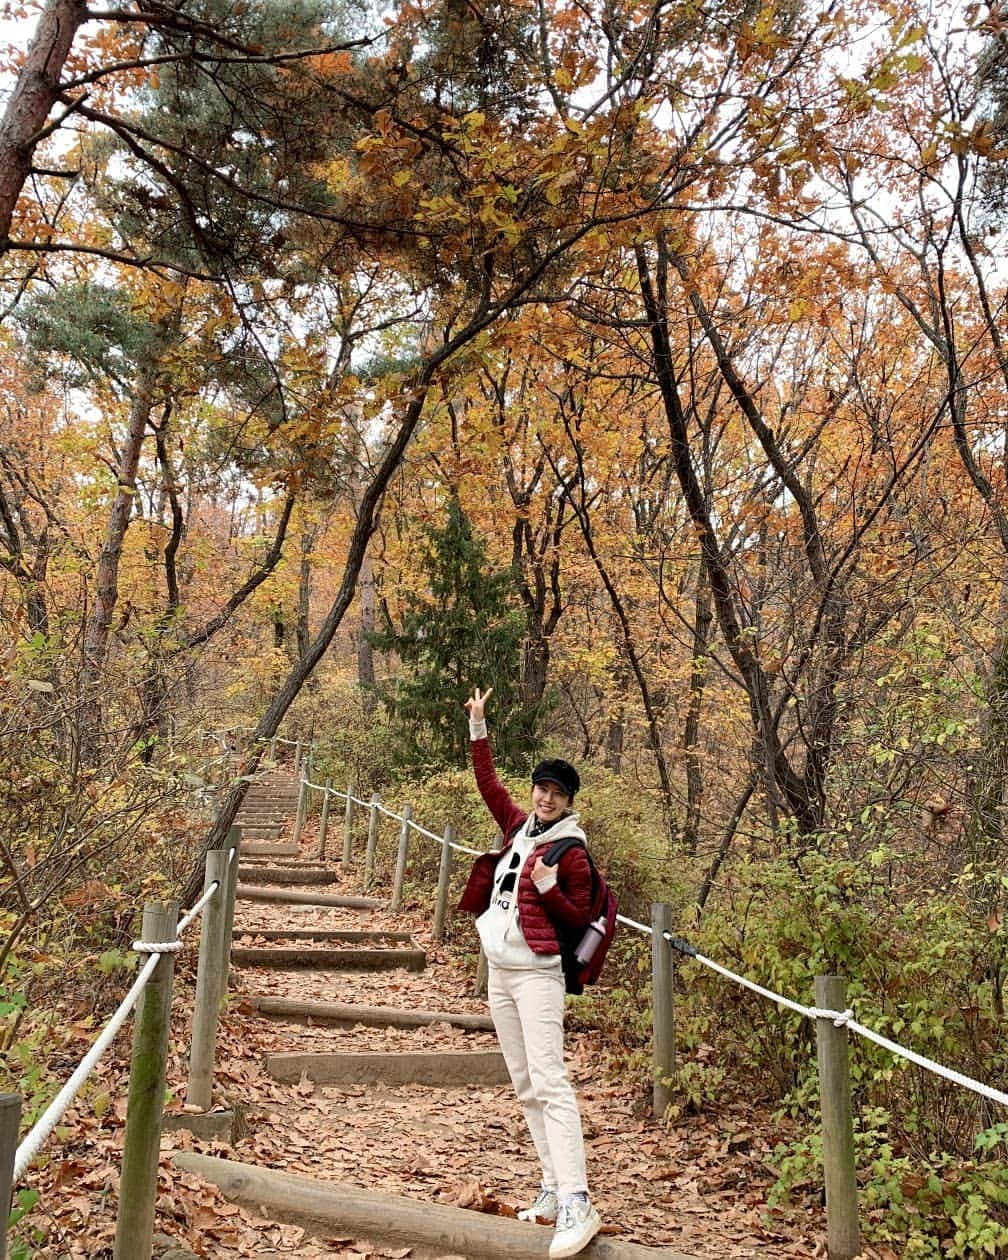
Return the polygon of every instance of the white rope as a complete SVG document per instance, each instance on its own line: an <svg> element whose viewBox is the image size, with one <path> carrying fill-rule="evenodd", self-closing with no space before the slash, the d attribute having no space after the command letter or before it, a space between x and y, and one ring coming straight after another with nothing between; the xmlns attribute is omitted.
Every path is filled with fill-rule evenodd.
<svg viewBox="0 0 1008 1260"><path fill-rule="evenodd" d="M214 881L199 900L194 905L180 920L177 927L177 932L180 937L201 912L220 886L219 881ZM138 943L134 942L133 948L138 950ZM181 949L181 940L176 943ZM235 853L233 848L231 854Z"/></svg>
<svg viewBox="0 0 1008 1260"><path fill-rule="evenodd" d="M653 929L649 926L637 922L621 915L617 913L616 920L618 923L622 923L649 935L653 935Z"/></svg>
<svg viewBox="0 0 1008 1260"><path fill-rule="evenodd" d="M895 1043L851 1018L846 1021L848 1029L875 1043L899 1057L906 1059L927 1070L1004 1106L1008 1106L1008 1094L973 1079Z"/></svg>
<svg viewBox="0 0 1008 1260"><path fill-rule="evenodd" d="M18 1147L14 1157L13 1181L18 1181L62 1118L89 1075L119 1031L135 1005L160 959L159 953L152 953L144 964L133 985L103 1031L64 1086Z"/></svg>
<svg viewBox="0 0 1008 1260"><path fill-rule="evenodd" d="M378 812L393 820L402 822L402 815L395 812L387 808L378 802L372 802L372 805L376 808Z"/></svg>
<svg viewBox="0 0 1008 1260"><path fill-rule="evenodd" d="M440 844L443 837L427 829L410 819L409 825L412 829L425 836L435 841Z"/></svg>
<svg viewBox="0 0 1008 1260"><path fill-rule="evenodd" d="M75 1071L19 1145L15 1153L13 1180L17 1182L33 1161L120 1030L134 1008L163 954L176 954L184 947L180 937L202 910L221 885L215 880L184 918L180 919L176 928L176 940L166 942L146 942L138 939L132 943L133 951L148 956L129 991ZM235 856L236 848L229 851L229 861Z"/></svg>
<svg viewBox="0 0 1008 1260"><path fill-rule="evenodd" d="M852 1008L841 1011L808 1006L793 1001L723 967L688 946L683 952L724 977L762 996L807 1018L831 1020L836 1027L845 1027L850 1031L878 1045L895 1056L906 1060L947 1080L1008 1108L1008 1094L976 1080L889 1039L854 1019ZM667 933L662 934L675 948L682 948L686 943L678 940ZM633 926L644 929L642 925L623 920Z"/></svg>

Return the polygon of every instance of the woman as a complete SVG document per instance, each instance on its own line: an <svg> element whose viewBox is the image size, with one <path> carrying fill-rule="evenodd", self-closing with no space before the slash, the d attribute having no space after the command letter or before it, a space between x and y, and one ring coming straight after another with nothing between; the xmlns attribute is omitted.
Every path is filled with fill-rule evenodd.
<svg viewBox="0 0 1008 1260"><path fill-rule="evenodd" d="M465 703L469 713L472 756L478 789L503 834L503 849L477 857L459 908L478 914L477 927L488 964L488 999L499 1042L541 1164L542 1184L535 1202L518 1213L522 1220L556 1222L549 1252L551 1260L562 1260L582 1250L600 1229L600 1218L588 1195L583 1136L577 1104L563 1058L563 1024L565 989L556 924L583 931L589 920L592 878L581 829L571 807L580 783L576 768L559 758L540 762L532 773L531 813L519 808L495 773L483 709L493 687L481 694L479 687ZM583 843L569 847L555 866L544 863L544 856L555 841L571 834Z"/></svg>

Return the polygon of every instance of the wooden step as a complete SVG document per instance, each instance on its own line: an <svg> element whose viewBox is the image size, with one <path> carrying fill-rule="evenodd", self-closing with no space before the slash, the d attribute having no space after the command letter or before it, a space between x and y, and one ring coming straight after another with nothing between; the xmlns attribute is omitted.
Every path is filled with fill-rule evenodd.
<svg viewBox="0 0 1008 1260"><path fill-rule="evenodd" d="M417 1028L441 1023L471 1031L494 1031L494 1026L490 1015L442 1012L388 1007L372 1007L348 1004L309 1001L275 997L268 995L248 995L241 998L242 1007L247 1004L258 1014L302 1022L347 1027L360 1025L374 1027Z"/></svg>
<svg viewBox="0 0 1008 1260"><path fill-rule="evenodd" d="M277 969L301 969L371 971L402 968L412 971L424 970L427 957L422 949L326 949L268 948L260 949L232 946L230 958L234 966L265 967Z"/></svg>
<svg viewBox="0 0 1008 1260"><path fill-rule="evenodd" d="M383 941L404 942L412 943L411 934L406 931L371 929L272 929L262 930L235 926L234 931L235 935L251 935L266 941L295 940L339 941L359 944Z"/></svg>
<svg viewBox="0 0 1008 1260"><path fill-rule="evenodd" d="M236 891L236 896L238 900L320 907L333 907L360 910L382 909L387 907L387 901L375 897L318 893L314 891L276 887L238 884Z"/></svg>
<svg viewBox="0 0 1008 1260"><path fill-rule="evenodd" d="M255 867L240 865L238 874L240 880L253 884L300 885L310 885L338 883L340 878L337 872L325 867L285 867L271 866Z"/></svg>
<svg viewBox="0 0 1008 1260"><path fill-rule="evenodd" d="M276 1080L296 1083L304 1077L321 1085L416 1085L459 1088L488 1087L508 1084L509 1078L503 1055L498 1051L441 1051L428 1052L294 1053L267 1054L265 1066L268 1073Z"/></svg>
<svg viewBox="0 0 1008 1260"><path fill-rule="evenodd" d="M274 844L252 841L242 843L240 851L242 859L250 858L259 858L268 859L289 857L296 858L300 851L298 846L289 844Z"/></svg>
<svg viewBox="0 0 1008 1260"><path fill-rule="evenodd" d="M546 1260L552 1231L499 1215L320 1180L188 1151L177 1151L171 1157L175 1166L217 1186L225 1197L250 1208L257 1214L300 1226L324 1236L351 1236L387 1248L395 1246L417 1249L421 1254L462 1256L477 1260ZM669 1248L649 1248L607 1235L599 1235L579 1254L586 1260L697 1260Z"/></svg>

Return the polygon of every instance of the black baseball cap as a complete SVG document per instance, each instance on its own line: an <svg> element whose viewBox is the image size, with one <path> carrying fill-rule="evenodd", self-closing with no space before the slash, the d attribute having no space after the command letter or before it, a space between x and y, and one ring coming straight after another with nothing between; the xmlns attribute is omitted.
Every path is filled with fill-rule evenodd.
<svg viewBox="0 0 1008 1260"><path fill-rule="evenodd" d="M555 783L563 789L569 797L573 798L580 787L580 779L577 771L568 761L558 758L542 760L534 769L531 776L532 784L547 782Z"/></svg>

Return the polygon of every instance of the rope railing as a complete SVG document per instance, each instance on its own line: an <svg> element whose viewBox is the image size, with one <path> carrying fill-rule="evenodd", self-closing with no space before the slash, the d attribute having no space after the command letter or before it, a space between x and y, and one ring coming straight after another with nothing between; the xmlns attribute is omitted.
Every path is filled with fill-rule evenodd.
<svg viewBox="0 0 1008 1260"><path fill-rule="evenodd" d="M127 1020L151 978L163 954L179 952L183 945L181 937L220 889L220 881L214 881L193 906L178 920L175 940L160 942L133 941L132 948L136 953L149 955L124 998L79 1064L38 1120L27 1133L16 1149L13 1170L13 1180L17 1181L32 1163ZM233 859L237 849L229 850L229 862Z"/></svg>
<svg viewBox="0 0 1008 1260"><path fill-rule="evenodd" d="M895 1055L1001 1105L1008 1107L1008 1094L942 1064L886 1037L855 1019L851 1007L841 1011L802 1004L775 992L719 964L702 954L686 941L667 933L662 934L672 948L725 978L783 1007L812 1020L823 1019L831 1021L838 1028L845 1028Z"/></svg>
<svg viewBox="0 0 1008 1260"><path fill-rule="evenodd" d="M848 1008L842 1011L806 1005L775 992L725 967L704 955L682 938L666 932L661 934L674 950L692 959L725 978L780 1006L809 1019L828 1019L838 1028L843 1027L899 1057L992 1101L1008 1108L1008 1094L946 1066L888 1038L856 1020L852 1009ZM652 934L653 928L617 914L617 921L648 935Z"/></svg>
<svg viewBox="0 0 1008 1260"><path fill-rule="evenodd" d="M372 799L364 799L326 784L315 783L307 779L300 780L305 791L315 791L353 803L367 809L375 808L378 813L391 820L406 824L409 828L439 844L443 843L443 837L417 823L410 817L397 812ZM470 856L479 856L480 851L450 840L448 845L453 851L463 853Z"/></svg>

